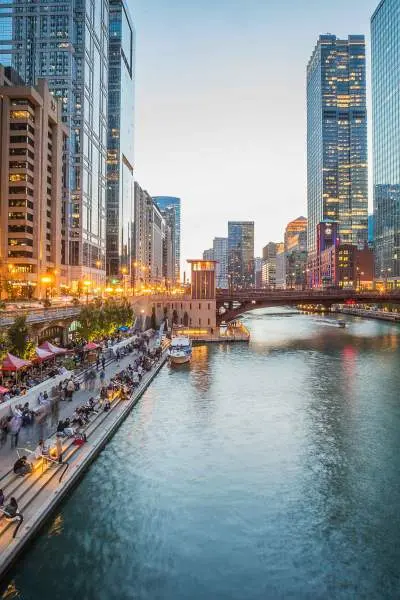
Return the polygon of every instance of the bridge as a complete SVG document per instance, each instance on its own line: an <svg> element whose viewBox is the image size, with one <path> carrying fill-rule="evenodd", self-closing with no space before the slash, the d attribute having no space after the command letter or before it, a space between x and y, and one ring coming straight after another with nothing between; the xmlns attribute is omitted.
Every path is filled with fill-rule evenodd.
<svg viewBox="0 0 400 600"><path fill-rule="evenodd" d="M1 311L0 316L0 329L9 327L14 321L17 316L26 316L26 320L30 327L36 343L48 337L58 337L66 344L68 334L68 330L71 325L77 318L81 310L82 306L60 306L45 308L30 308L28 305L26 308L10 311Z"/></svg>
<svg viewBox="0 0 400 600"><path fill-rule="evenodd" d="M382 292L376 291L361 291L336 289L320 290L262 290L218 290L216 299L217 304L218 321L229 321L248 311L261 308L278 306L321 305L329 309L333 304L353 303L366 304L400 304L400 290Z"/></svg>

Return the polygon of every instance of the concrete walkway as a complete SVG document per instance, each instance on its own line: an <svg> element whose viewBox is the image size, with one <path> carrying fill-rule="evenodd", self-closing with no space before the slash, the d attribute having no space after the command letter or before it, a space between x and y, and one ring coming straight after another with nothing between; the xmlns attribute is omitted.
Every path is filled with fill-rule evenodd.
<svg viewBox="0 0 400 600"><path fill-rule="evenodd" d="M59 420L71 417L76 407L81 405L88 401L90 397L99 395L100 383L99 375L101 371L98 371L94 390L86 390L83 383L81 389L73 394L73 401L57 401L53 403L51 412L42 422L38 423L36 417L34 423L21 428L18 441L18 447L28 449L34 451L40 439L46 439L52 435L56 431ZM0 442L0 477L10 470L17 459L17 453L15 448L11 448L11 443L12 437L9 432ZM128 366L139 354L137 350L134 351L121 359L119 363L115 361L106 366L105 370L106 374L105 383L106 385L115 374Z"/></svg>

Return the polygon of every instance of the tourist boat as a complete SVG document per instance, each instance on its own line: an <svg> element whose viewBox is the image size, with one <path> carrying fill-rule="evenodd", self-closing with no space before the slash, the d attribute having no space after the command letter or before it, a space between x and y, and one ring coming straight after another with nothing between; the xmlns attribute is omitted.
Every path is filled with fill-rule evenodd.
<svg viewBox="0 0 400 600"><path fill-rule="evenodd" d="M335 327L340 328L344 328L347 326L346 325L345 321L336 319L326 319L320 318L322 319L316 319L316 322Z"/></svg>
<svg viewBox="0 0 400 600"><path fill-rule="evenodd" d="M191 361L192 353L192 345L190 339L186 337L181 336L177 336L172 339L169 351L169 360L171 364L182 364L187 363Z"/></svg>

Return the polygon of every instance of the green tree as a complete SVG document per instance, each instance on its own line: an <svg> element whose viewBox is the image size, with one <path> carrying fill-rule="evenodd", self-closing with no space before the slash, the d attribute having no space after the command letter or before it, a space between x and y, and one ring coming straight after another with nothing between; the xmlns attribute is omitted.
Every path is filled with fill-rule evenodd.
<svg viewBox="0 0 400 600"><path fill-rule="evenodd" d="M21 358L28 359L32 357L34 353L34 345L31 339L29 329L26 320L26 316L17 316L8 330L7 334L9 351Z"/></svg>

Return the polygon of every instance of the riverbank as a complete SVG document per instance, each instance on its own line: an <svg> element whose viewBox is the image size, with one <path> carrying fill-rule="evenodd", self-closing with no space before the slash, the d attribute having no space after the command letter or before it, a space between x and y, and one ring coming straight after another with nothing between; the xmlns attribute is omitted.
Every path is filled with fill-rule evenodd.
<svg viewBox="0 0 400 600"><path fill-rule="evenodd" d="M48 463L41 465L30 475L23 478L17 478L11 470L0 480L0 484L7 498L14 496L18 497L19 508L25 519L14 540L13 536L16 526L15 522L8 522L3 518L0 522L0 577L2 577L33 538L54 510L84 473L128 415L164 364L167 358L167 354L165 350L159 361L144 375L140 384L128 400L122 400L118 394L112 403L111 408L108 412L98 412L90 421L84 431L87 437L87 442L81 446L74 445L73 440L65 440L63 450L64 464ZM129 362L129 356L125 359Z"/></svg>
<svg viewBox="0 0 400 600"><path fill-rule="evenodd" d="M333 313L343 314L361 317L364 318L382 320L391 322L400 323L400 313L381 311L383 310L370 310L358 308L340 307L336 308L331 308Z"/></svg>

